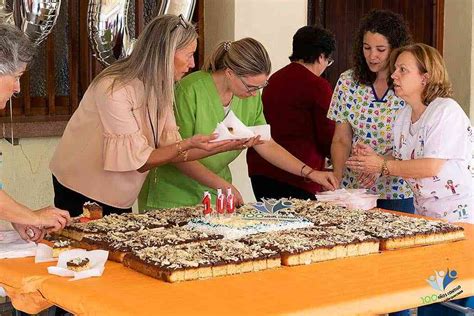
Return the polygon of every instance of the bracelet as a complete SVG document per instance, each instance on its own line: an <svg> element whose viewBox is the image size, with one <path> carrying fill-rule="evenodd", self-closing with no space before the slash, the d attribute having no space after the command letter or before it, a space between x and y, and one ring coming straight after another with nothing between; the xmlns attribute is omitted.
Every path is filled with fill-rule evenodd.
<svg viewBox="0 0 474 316"><path fill-rule="evenodd" d="M302 164L304 165L302 166L300 172L300 176L304 178L305 177L303 173L304 168L308 166L306 164Z"/></svg>
<svg viewBox="0 0 474 316"><path fill-rule="evenodd" d="M176 140L177 156L178 156L182 155L183 151L181 144L181 142L183 141L179 140L177 142Z"/></svg>
<svg viewBox="0 0 474 316"><path fill-rule="evenodd" d="M181 145L182 141L176 141L177 155L177 156L181 156L183 160L183 162L187 161L188 157L188 150L183 150Z"/></svg>
<svg viewBox="0 0 474 316"><path fill-rule="evenodd" d="M303 180L308 183L312 182L309 178L308 180L308 176L315 171L315 169L311 169L304 177Z"/></svg>
<svg viewBox="0 0 474 316"><path fill-rule="evenodd" d="M390 176L390 170L388 168L387 161L385 158L384 160L381 167L381 174L384 176Z"/></svg>
<svg viewBox="0 0 474 316"><path fill-rule="evenodd" d="M188 150L184 150L183 153L182 157L183 155L183 162L186 162L188 159Z"/></svg>

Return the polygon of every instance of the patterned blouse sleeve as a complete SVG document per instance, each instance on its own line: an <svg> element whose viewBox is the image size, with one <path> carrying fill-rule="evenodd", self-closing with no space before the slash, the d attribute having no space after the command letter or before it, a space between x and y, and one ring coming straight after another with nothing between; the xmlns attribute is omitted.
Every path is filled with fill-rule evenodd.
<svg viewBox="0 0 474 316"><path fill-rule="evenodd" d="M104 170L116 172L134 171L143 166L148 159L153 149L149 144L147 139L142 132L133 113L134 106L136 102L136 97L128 90L126 86L115 88L114 91L107 90L108 84L99 83L96 89L96 94L97 100L102 100L97 107L103 127L104 144L103 148Z"/></svg>
<svg viewBox="0 0 474 316"><path fill-rule="evenodd" d="M328 118L338 123L343 123L347 121L348 112L347 109L347 105L348 99L347 94L348 88L346 84L346 79L344 73L339 77L339 79L332 95L331 101L327 115L327 119Z"/></svg>

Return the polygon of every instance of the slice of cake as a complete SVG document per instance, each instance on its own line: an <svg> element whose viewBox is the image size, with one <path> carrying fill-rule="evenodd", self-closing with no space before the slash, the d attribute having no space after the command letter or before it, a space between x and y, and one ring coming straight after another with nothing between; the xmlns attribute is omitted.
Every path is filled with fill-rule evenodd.
<svg viewBox="0 0 474 316"><path fill-rule="evenodd" d="M434 244L443 242L460 240L465 238L463 228L456 225L444 222L400 215L381 211L370 211L370 215L360 228L375 237L379 238L381 242L380 246L382 250L391 250L419 246Z"/></svg>
<svg viewBox="0 0 474 316"><path fill-rule="evenodd" d="M63 239L61 240L57 240L52 242L52 257L54 258L58 258L60 253L67 251L72 249L71 242L70 240Z"/></svg>
<svg viewBox="0 0 474 316"><path fill-rule="evenodd" d="M139 250L148 247L161 247L167 245L176 245L200 241L220 239L224 236L205 233L177 227L166 229L156 229L126 232L119 232L111 231L105 234L97 235L92 235L84 237L81 242L81 246L87 249L103 249L109 251L109 259L119 262L122 262L125 255L130 252Z"/></svg>
<svg viewBox="0 0 474 316"><path fill-rule="evenodd" d="M257 245L249 245L233 240L210 240L202 242L183 244L174 246L170 245L159 247L150 247L139 250L125 256L124 261L125 265L137 271L156 278L171 282L199 279L256 271L276 267L280 265L280 258L276 251L264 248Z"/></svg>
<svg viewBox="0 0 474 316"><path fill-rule="evenodd" d="M74 241L71 239L62 236L54 235L46 235L42 241L41 242L51 247L52 249L52 257L55 258L59 257L59 254L65 251L73 249L73 245Z"/></svg>
<svg viewBox="0 0 474 316"><path fill-rule="evenodd" d="M245 243L255 245L268 249L273 249L280 253L281 257L281 264L290 266L294 265L307 264L314 262L336 258L336 254L334 250L335 244L327 240L328 235L324 232L316 229L312 231L312 237L304 233L302 228L291 231L283 231L267 233L263 233L247 236L241 240Z"/></svg>
<svg viewBox="0 0 474 316"><path fill-rule="evenodd" d="M80 241L84 236L91 235L105 234L111 231L118 232L122 232L137 231L147 229L170 227L170 225L166 219L161 218L157 218L148 214L140 214L126 213L124 214L113 214L105 216L103 218L85 223L72 223L62 230L61 235Z"/></svg>
<svg viewBox="0 0 474 316"><path fill-rule="evenodd" d="M350 223L355 225L364 221L367 217L367 211L355 209L348 209L344 207L324 202L320 202L309 200L290 199L294 206L293 210L299 215L305 217L317 226L336 226L341 224Z"/></svg>
<svg viewBox="0 0 474 316"><path fill-rule="evenodd" d="M246 237L241 240L246 243L256 244L269 249L275 249L280 253L283 265L289 266L307 264L334 259L368 254L378 252L379 248L378 240L362 232L356 233L340 229L336 227L314 227L308 228L277 232L259 234Z"/></svg>
<svg viewBox="0 0 474 316"><path fill-rule="evenodd" d="M144 213L153 218L165 221L171 226L181 226L185 225L193 218L202 216L203 212L203 207L199 205L194 207L184 207L164 209L146 211L148 212Z"/></svg>
<svg viewBox="0 0 474 316"><path fill-rule="evenodd" d="M103 208L98 203L89 201L84 203L83 208L83 216L89 219L94 220L99 219L103 217Z"/></svg>
<svg viewBox="0 0 474 316"><path fill-rule="evenodd" d="M85 258L77 257L66 262L66 265L68 269L73 271L78 272L86 270L90 268L90 262L88 258Z"/></svg>

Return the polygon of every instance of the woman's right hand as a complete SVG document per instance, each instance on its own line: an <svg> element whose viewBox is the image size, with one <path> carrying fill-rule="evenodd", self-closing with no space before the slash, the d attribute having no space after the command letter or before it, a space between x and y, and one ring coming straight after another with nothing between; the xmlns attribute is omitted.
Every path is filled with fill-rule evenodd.
<svg viewBox="0 0 474 316"><path fill-rule="evenodd" d="M309 175L310 180L319 184L325 189L327 190L331 190L331 191L335 190L339 187L339 183L333 172L315 171Z"/></svg>
<svg viewBox="0 0 474 316"><path fill-rule="evenodd" d="M45 228L49 232L53 231L57 231L64 228L71 220L70 216L68 211L62 210L55 207L46 207L41 209L34 212L37 217L37 222L33 225L41 228Z"/></svg>
<svg viewBox="0 0 474 316"><path fill-rule="evenodd" d="M233 140L227 145L222 147L222 152L226 151L239 150L244 150L251 147L262 144L264 142L260 139L260 135L246 139Z"/></svg>
<svg viewBox="0 0 474 316"><path fill-rule="evenodd" d="M230 187L234 196L234 203L236 207L238 207L244 204L244 201L242 196L240 192L234 187L236 186L230 185Z"/></svg>
<svg viewBox="0 0 474 316"><path fill-rule="evenodd" d="M194 148L198 148L206 151L218 153L223 152L235 150L243 150L263 143L259 136L253 137L248 139L230 140L226 140L214 142L209 142L215 139L219 136L216 134L208 135L195 135L185 140L188 144L187 149Z"/></svg>

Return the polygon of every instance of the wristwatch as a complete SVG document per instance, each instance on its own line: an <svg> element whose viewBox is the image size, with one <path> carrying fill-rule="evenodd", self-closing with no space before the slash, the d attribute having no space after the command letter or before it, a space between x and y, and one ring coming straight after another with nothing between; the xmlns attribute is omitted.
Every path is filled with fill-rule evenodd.
<svg viewBox="0 0 474 316"><path fill-rule="evenodd" d="M384 160L382 164L381 170L381 174L384 176L389 176L390 174L390 172L387 165L387 160L384 159Z"/></svg>

